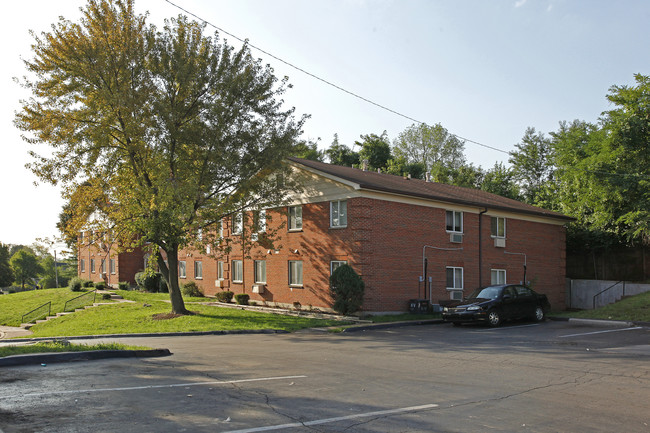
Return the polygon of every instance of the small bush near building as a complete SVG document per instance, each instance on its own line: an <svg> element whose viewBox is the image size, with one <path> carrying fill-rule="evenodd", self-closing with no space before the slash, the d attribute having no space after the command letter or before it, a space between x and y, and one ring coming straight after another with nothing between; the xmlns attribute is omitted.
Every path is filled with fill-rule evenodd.
<svg viewBox="0 0 650 433"><path fill-rule="evenodd" d="M126 282L119 282L118 285L118 289L121 290L130 290L130 283Z"/></svg>
<svg viewBox="0 0 650 433"><path fill-rule="evenodd" d="M80 292L86 286L84 285L86 281L83 279L78 277L74 277L69 281L68 288L73 292Z"/></svg>
<svg viewBox="0 0 650 433"><path fill-rule="evenodd" d="M238 294L234 296L235 298L236 303L239 305L248 305L248 303L250 296L247 294Z"/></svg>
<svg viewBox="0 0 650 433"><path fill-rule="evenodd" d="M359 310L363 302L363 298L365 285L360 276L348 265L342 265L336 269L330 278L330 289L334 302L333 309L337 312L344 315L353 313Z"/></svg>
<svg viewBox="0 0 650 433"><path fill-rule="evenodd" d="M94 282L89 280L83 280L83 287L86 288L90 288L94 287Z"/></svg>
<svg viewBox="0 0 650 433"><path fill-rule="evenodd" d="M94 282L94 288L98 290L105 290L106 288L106 284L104 281Z"/></svg>
<svg viewBox="0 0 650 433"><path fill-rule="evenodd" d="M230 291L224 291L220 292L217 292L215 296L219 302L230 303L234 295L234 293Z"/></svg>
<svg viewBox="0 0 650 433"><path fill-rule="evenodd" d="M144 272L138 272L135 276L136 283L140 289L151 293L166 292L168 291L166 283L161 273L154 273L152 274Z"/></svg>
<svg viewBox="0 0 650 433"><path fill-rule="evenodd" d="M181 291L183 295L183 296L194 297L204 297L204 293L203 295L201 288L195 283L196 282L190 281L181 286Z"/></svg>

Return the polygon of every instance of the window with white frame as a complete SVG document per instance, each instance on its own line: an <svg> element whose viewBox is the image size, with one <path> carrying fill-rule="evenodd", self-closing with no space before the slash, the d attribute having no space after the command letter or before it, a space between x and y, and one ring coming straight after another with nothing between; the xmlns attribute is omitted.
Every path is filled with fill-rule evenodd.
<svg viewBox="0 0 650 433"><path fill-rule="evenodd" d="M330 262L330 275L332 275L336 269L340 268L339 267L347 264L347 261L335 260Z"/></svg>
<svg viewBox="0 0 650 433"><path fill-rule="evenodd" d="M201 279L203 278L202 267L202 261L195 261L194 264L194 278L197 279Z"/></svg>
<svg viewBox="0 0 650 433"><path fill-rule="evenodd" d="M446 267L446 288L449 290L463 290L463 268L459 267Z"/></svg>
<svg viewBox="0 0 650 433"><path fill-rule="evenodd" d="M254 282L257 284L266 284L266 260L254 260Z"/></svg>
<svg viewBox="0 0 650 433"><path fill-rule="evenodd" d="M503 217L491 217L491 236L495 238L506 238L506 219Z"/></svg>
<svg viewBox="0 0 650 433"><path fill-rule="evenodd" d="M303 286L303 261L289 261L289 278L288 276L290 286Z"/></svg>
<svg viewBox="0 0 650 433"><path fill-rule="evenodd" d="M233 213L231 222L232 224L232 234L237 235L237 234L241 234L243 229L243 214L242 212L238 212L234 214Z"/></svg>
<svg viewBox="0 0 650 433"><path fill-rule="evenodd" d="M218 261L217 266L217 279L219 280L223 280L224 278L224 262L222 261Z"/></svg>
<svg viewBox="0 0 650 433"><path fill-rule="evenodd" d="M343 200L330 202L330 227L334 228L337 227L347 227L347 201Z"/></svg>
<svg viewBox="0 0 650 433"><path fill-rule="evenodd" d="M80 271L81 273L85 272L85 259L81 259L80 262Z"/></svg>
<svg viewBox="0 0 650 433"><path fill-rule="evenodd" d="M178 264L178 268L179 278L186 278L186 261L179 261Z"/></svg>
<svg viewBox="0 0 650 433"><path fill-rule="evenodd" d="M95 259L90 259L90 269L91 273L95 273Z"/></svg>
<svg viewBox="0 0 650 433"><path fill-rule="evenodd" d="M100 264L100 273L105 274L106 272L106 263L105 259L101 259Z"/></svg>
<svg viewBox="0 0 650 433"><path fill-rule="evenodd" d="M493 285L497 285L506 284L506 270L502 269L492 269L491 272L491 284Z"/></svg>
<svg viewBox="0 0 650 433"><path fill-rule="evenodd" d="M463 212L457 211L446 211L446 231L449 232L459 233L463 233Z"/></svg>
<svg viewBox="0 0 650 433"><path fill-rule="evenodd" d="M236 283L242 283L243 281L243 261L241 260L233 260L232 263L232 281Z"/></svg>
<svg viewBox="0 0 650 433"><path fill-rule="evenodd" d="M291 231L297 231L302 230L303 226L302 213L302 205L296 206L289 206L288 211L288 229Z"/></svg>
<svg viewBox="0 0 650 433"><path fill-rule="evenodd" d="M258 241L259 235L266 232L266 210L261 210L256 212L254 216L254 229L251 235L251 239L254 241Z"/></svg>
<svg viewBox="0 0 650 433"><path fill-rule="evenodd" d="M116 260L112 258L110 260L110 273L114 275L115 273L116 275Z"/></svg>

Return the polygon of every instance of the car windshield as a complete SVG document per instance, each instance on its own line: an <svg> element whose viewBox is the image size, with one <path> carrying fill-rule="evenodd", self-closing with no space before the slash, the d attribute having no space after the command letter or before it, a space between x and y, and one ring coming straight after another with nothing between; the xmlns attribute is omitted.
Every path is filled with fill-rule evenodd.
<svg viewBox="0 0 650 433"><path fill-rule="evenodd" d="M477 289L470 295L469 299L481 298L484 299L497 299L500 294L500 287L487 287L485 288L481 288Z"/></svg>

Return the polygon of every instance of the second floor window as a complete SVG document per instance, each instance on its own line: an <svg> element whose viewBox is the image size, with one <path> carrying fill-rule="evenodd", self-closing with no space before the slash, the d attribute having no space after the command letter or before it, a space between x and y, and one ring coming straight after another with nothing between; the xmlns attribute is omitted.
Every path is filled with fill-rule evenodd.
<svg viewBox="0 0 650 433"><path fill-rule="evenodd" d="M331 261L330 264L330 275L332 275L336 269L340 268L339 267L347 264L347 261Z"/></svg>
<svg viewBox="0 0 650 433"><path fill-rule="evenodd" d="M491 236L497 238L506 238L505 218L501 217L491 217Z"/></svg>
<svg viewBox="0 0 650 433"><path fill-rule="evenodd" d="M347 227L347 201L331 201L330 204L330 227Z"/></svg>
<svg viewBox="0 0 650 433"><path fill-rule="evenodd" d="M241 234L243 229L243 212L239 212L232 215L232 234L236 235L237 234Z"/></svg>
<svg viewBox="0 0 650 433"><path fill-rule="evenodd" d="M95 259L90 259L90 269L91 273L95 273Z"/></svg>
<svg viewBox="0 0 650 433"><path fill-rule="evenodd" d="M114 259L110 259L110 273L112 274L116 274L116 260Z"/></svg>
<svg viewBox="0 0 650 433"><path fill-rule="evenodd" d="M463 213L459 211L446 211L446 231L451 232L459 233L463 233Z"/></svg>
<svg viewBox="0 0 650 433"><path fill-rule="evenodd" d="M294 231L302 230L303 226L302 215L302 206L298 205L299 206L290 206L288 209L288 228L290 231Z"/></svg>

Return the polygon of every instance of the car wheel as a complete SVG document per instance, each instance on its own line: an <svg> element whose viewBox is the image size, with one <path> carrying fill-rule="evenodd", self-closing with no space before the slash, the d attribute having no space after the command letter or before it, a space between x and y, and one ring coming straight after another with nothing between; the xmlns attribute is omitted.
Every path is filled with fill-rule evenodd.
<svg viewBox="0 0 650 433"><path fill-rule="evenodd" d="M488 321L489 325L495 327L501 324L501 317L498 311L494 310L492 310L488 312Z"/></svg>
<svg viewBox="0 0 650 433"><path fill-rule="evenodd" d="M535 310L535 315L534 319L536 322L540 322L545 319L545 315L544 311L541 306L537 306Z"/></svg>

